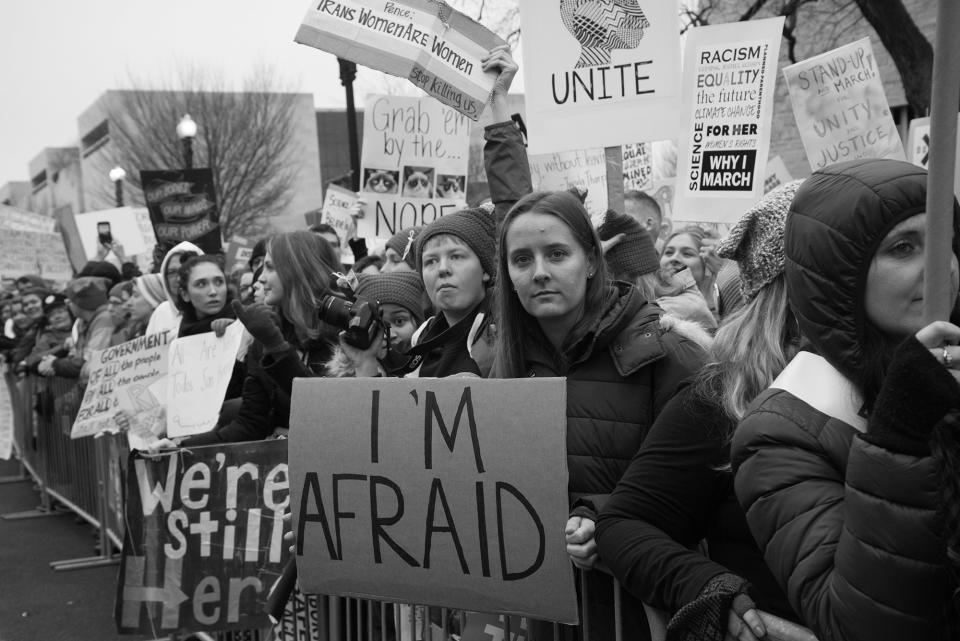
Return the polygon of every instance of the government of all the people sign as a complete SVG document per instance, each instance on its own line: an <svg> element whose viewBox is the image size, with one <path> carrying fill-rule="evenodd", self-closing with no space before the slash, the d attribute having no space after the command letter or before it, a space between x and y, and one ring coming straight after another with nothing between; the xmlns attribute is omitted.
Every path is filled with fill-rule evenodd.
<svg viewBox="0 0 960 641"><path fill-rule="evenodd" d="M529 1L519 3L524 44L522 69L526 94L526 122L529 133L530 153L539 154L571 150L618 146L624 143L675 138L679 127L680 75L679 4L677 0L660 0L641 4L636 0L601 0L593 2L571 0Z"/></svg>
<svg viewBox="0 0 960 641"><path fill-rule="evenodd" d="M578 621L571 562L565 551L564 529L568 516L566 449L565 445L566 395L564 379L489 380L454 377L439 379L354 379L302 378L294 381L290 423L291 509L297 541L297 563L300 586L305 592L354 596L478 611L509 613L569 623Z"/></svg>
<svg viewBox="0 0 960 641"><path fill-rule="evenodd" d="M480 60L492 49L507 43L483 26L439 0L310 0L308 10L294 40L333 54L341 58L393 75L405 78L438 100L474 120L479 117L489 99L497 74L484 72Z"/></svg>
<svg viewBox="0 0 960 641"><path fill-rule="evenodd" d="M148 633L157 637L184 630L205 631L264 628L270 624L264 608L269 590L279 576L290 553L283 540L283 516L289 505L287 441L275 440L179 450L147 458L134 454L130 459L127 481L126 527L123 556L118 576L115 618L119 633Z"/></svg>
<svg viewBox="0 0 960 641"><path fill-rule="evenodd" d="M682 131L679 141L678 176L676 195L677 210L704 222L733 222L763 196L765 171L770 139L777 64L784 18L778 18L723 24L694 28L687 32L684 57Z"/></svg>
<svg viewBox="0 0 960 641"><path fill-rule="evenodd" d="M885 158L906 160L901 140L891 114L869 37L857 41L790 66L782 71L787 82L798 127L810 166L814 171L835 163L863 158Z"/></svg>

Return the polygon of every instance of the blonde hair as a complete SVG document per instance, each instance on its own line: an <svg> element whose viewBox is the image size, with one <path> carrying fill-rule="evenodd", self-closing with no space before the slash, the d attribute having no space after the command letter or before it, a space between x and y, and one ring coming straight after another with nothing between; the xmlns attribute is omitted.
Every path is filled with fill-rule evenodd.
<svg viewBox="0 0 960 641"><path fill-rule="evenodd" d="M751 301L731 314L718 330L710 349L707 363L698 375L694 384L695 391L703 398L720 406L735 423L742 418L751 402L770 385L799 350L800 337L797 323L788 306L784 276L781 274L761 289Z"/></svg>

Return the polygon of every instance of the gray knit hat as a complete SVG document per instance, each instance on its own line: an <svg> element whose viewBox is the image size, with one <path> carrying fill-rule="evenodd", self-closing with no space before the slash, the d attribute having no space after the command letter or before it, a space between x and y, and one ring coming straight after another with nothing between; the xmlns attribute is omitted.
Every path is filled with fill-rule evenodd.
<svg viewBox="0 0 960 641"><path fill-rule="evenodd" d="M422 256L425 244L433 237L445 234L456 236L466 243L477 256L485 273L493 280L497 272L495 260L496 242L495 236L496 223L493 215L481 208L462 210L439 218L427 225L416 239L416 252L417 270L422 273Z"/></svg>
<svg viewBox="0 0 960 641"><path fill-rule="evenodd" d="M394 250L412 269L416 269L416 263L414 253L414 242L422 230L423 226L416 226L403 229L392 236L385 242L385 248Z"/></svg>
<svg viewBox="0 0 960 641"><path fill-rule="evenodd" d="M718 245L717 254L721 257L737 261L740 272L741 293L748 303L762 288L783 273L785 261L784 254L784 233L786 217L793 199L803 180L795 180L779 186L765 195L756 205L744 214L730 232L729 236Z"/></svg>
<svg viewBox="0 0 960 641"><path fill-rule="evenodd" d="M382 303L396 304L408 310L414 318L418 326L424 321L423 306L424 285L419 273L408 271L398 271L396 272L383 272L376 274L359 274L358 279L358 285L355 291L357 298Z"/></svg>

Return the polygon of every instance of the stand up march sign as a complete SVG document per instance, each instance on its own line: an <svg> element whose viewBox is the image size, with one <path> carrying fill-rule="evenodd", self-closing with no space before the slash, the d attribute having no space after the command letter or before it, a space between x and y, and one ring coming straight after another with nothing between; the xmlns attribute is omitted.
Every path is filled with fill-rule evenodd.
<svg viewBox="0 0 960 641"><path fill-rule="evenodd" d="M291 507L297 539L297 564L300 585L304 592L364 597L479 611L511 613L576 624L577 610L571 565L565 551L564 528L568 515L565 434L565 388L564 379L486 380L470 378L424 379L302 379L294 380L290 427Z"/></svg>
<svg viewBox="0 0 960 641"><path fill-rule="evenodd" d="M264 609L269 589L278 578L289 555L288 545L283 542L283 515L289 505L289 491L286 441L276 440L177 451L154 458L131 456L127 484L126 527L123 556L118 576L115 617L119 633L148 633L156 637L180 630L209 631L264 628L270 624Z"/></svg>
<svg viewBox="0 0 960 641"><path fill-rule="evenodd" d="M790 66L783 70L797 123L811 169L815 171L833 163L864 158L878 158L905 159L903 147L886 99L879 70L869 38L865 38Z"/></svg>
<svg viewBox="0 0 960 641"><path fill-rule="evenodd" d="M158 245L166 251L181 242L188 241L200 247L204 253L212 254L221 253L221 242L219 222L219 211L216 199L212 170L208 168L175 170L142 170L140 174L146 203L154 229Z"/></svg>

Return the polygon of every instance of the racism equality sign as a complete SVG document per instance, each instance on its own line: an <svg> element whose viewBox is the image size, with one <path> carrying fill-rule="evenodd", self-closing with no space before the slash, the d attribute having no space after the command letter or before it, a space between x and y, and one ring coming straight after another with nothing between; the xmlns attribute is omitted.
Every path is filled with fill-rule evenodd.
<svg viewBox="0 0 960 641"><path fill-rule="evenodd" d="M785 68L783 73L787 83L796 120L811 169L815 171L833 163L862 158L878 158L905 159L903 147L889 108L869 38L865 38Z"/></svg>
<svg viewBox="0 0 960 641"><path fill-rule="evenodd" d="M205 253L211 254L220 253L221 245L219 222L219 212L216 200L212 170L207 168L174 170L142 170L140 174L145 200L155 232L157 243L166 250L183 241L188 241L198 246Z"/></svg>
<svg viewBox="0 0 960 641"><path fill-rule="evenodd" d="M502 39L440 0L310 0L308 11L294 41L326 51L344 59L393 75L406 78L431 96L473 120L479 117L490 97L497 74L484 72L480 61L492 48L507 44Z"/></svg>
<svg viewBox="0 0 960 641"><path fill-rule="evenodd" d="M367 99L364 115L361 197L365 203L364 216L357 221L357 236L387 238L407 227L425 225L440 217L464 208L469 149L469 121L462 114L429 98L420 98L374 95Z"/></svg>
<svg viewBox="0 0 960 641"><path fill-rule="evenodd" d="M769 147L776 74L784 17L708 26L688 30L685 46L683 86L683 126L678 153L677 209L681 212L694 213L697 219L706 222L733 222L763 196L765 169Z"/></svg>
<svg viewBox="0 0 960 641"><path fill-rule="evenodd" d="M487 380L472 378L418 379L376 379L295 379L291 412L291 508L297 540L297 563L300 586L307 593L347 595L478 611L505 612L568 623L577 621L575 590L563 532L568 515L565 446L565 385L563 379Z"/></svg>
<svg viewBox="0 0 960 641"><path fill-rule="evenodd" d="M145 336L93 353L88 381L78 414L71 429L71 438L79 438L93 435L105 430L116 430L115 416L121 410L131 422L130 429L136 433L146 431L166 399L155 396L152 386L167 375L168 345L173 339L172 332L166 331Z"/></svg>
<svg viewBox="0 0 960 641"><path fill-rule="evenodd" d="M264 628L270 624L264 609L268 591L278 577L289 554L288 545L283 543L283 515L289 504L289 491L286 441L276 440L183 450L150 458L131 456L127 483L126 528L123 557L118 575L115 617L119 633L149 633L157 636L180 630L203 631Z"/></svg>
<svg viewBox="0 0 960 641"><path fill-rule="evenodd" d="M536 154L567 150L617 146L624 142L655 140L674 138L679 125L680 85L679 5L677 0L661 0L640 4L637 0L597 3L572 0L520 2L521 22L524 41L524 61L523 68L530 153Z"/></svg>

